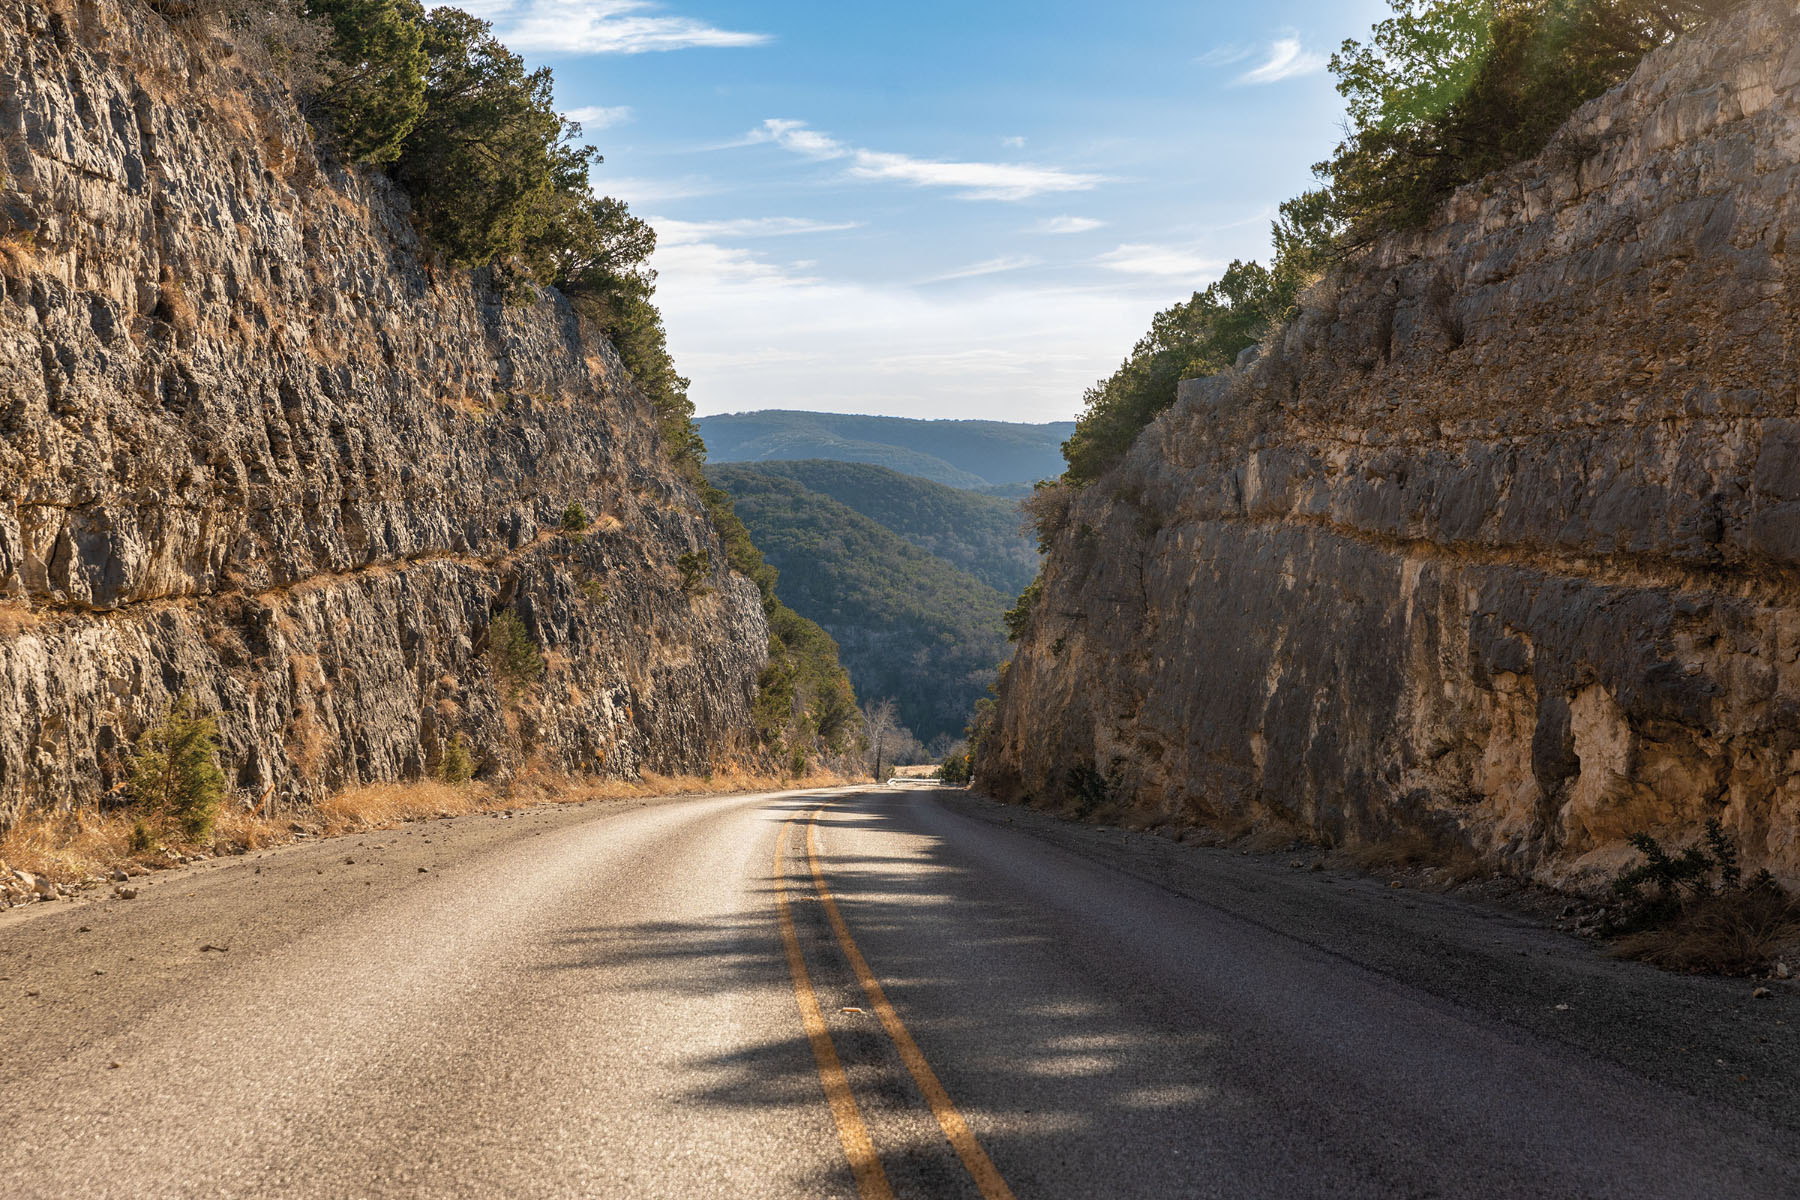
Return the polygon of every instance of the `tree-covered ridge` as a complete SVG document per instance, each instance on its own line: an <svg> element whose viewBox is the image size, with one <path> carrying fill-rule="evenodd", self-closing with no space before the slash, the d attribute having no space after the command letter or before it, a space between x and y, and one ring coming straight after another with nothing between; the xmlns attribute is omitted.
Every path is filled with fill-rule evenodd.
<svg viewBox="0 0 1800 1200"><path fill-rule="evenodd" d="M790 608L777 595L778 570L765 559L728 494L703 477L700 483L702 495L723 542L730 567L756 584L770 629L769 660L759 678L754 710L757 734L763 748L794 767L796 774L810 756L840 757L852 751L861 731L861 718L849 672L841 665L838 646L820 625Z"/></svg>
<svg viewBox="0 0 1800 1200"><path fill-rule="evenodd" d="M894 699L903 724L926 742L959 732L974 701L985 693L1007 648L1001 616L1010 603L1004 594L841 503L794 480L740 465L714 464L708 475L731 495L735 508L770 562L779 568L781 600L830 631L859 693L869 700Z"/></svg>
<svg viewBox="0 0 1800 1200"><path fill-rule="evenodd" d="M1008 595L1016 594L1035 576L1040 560L1034 545L1020 531L1022 516L1017 501L950 487L878 466L827 460L798 460L735 465L731 471L740 478L746 471L791 479L812 491L829 497L896 533L919 548L949 562L988 585Z"/></svg>
<svg viewBox="0 0 1800 1200"><path fill-rule="evenodd" d="M1303 289L1383 235L1424 224L1454 189L1539 153L1576 108L1625 80L1647 53L1736 5L1737 0L1389 0L1395 15L1377 24L1366 41L1347 40L1330 62L1348 110L1347 133L1328 160L1313 167L1320 185L1283 205L1273 231L1275 254L1271 266L1236 261L1217 283L1162 313L1116 372L1087 391L1075 434L1064 445L1069 483L1089 483L1119 460L1143 427L1174 402L1178 381L1218 373L1288 319Z"/></svg>
<svg viewBox="0 0 1800 1200"><path fill-rule="evenodd" d="M780 410L700 417L699 425L715 460L732 462L816 459L870 463L958 488L1030 483L1061 473L1060 443L1074 430L1070 422L1039 424L968 420L937 420Z"/></svg>

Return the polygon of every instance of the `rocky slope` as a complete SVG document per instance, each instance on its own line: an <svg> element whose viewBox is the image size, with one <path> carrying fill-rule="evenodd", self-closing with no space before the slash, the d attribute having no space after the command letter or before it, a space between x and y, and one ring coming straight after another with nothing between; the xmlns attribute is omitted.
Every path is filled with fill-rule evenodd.
<svg viewBox="0 0 1800 1200"><path fill-rule="evenodd" d="M431 769L454 732L499 776L528 761L580 771L699 770L739 748L768 638L755 587L719 568L725 558L692 490L664 463L650 410L613 354L553 294L511 303L465 272L424 267L402 202L388 189L321 160L299 115L222 43L127 0L77 4L0 0L0 829L28 805L90 804L116 789L129 743L182 692L219 713L229 777L246 800L295 803L356 782L411 778ZM549 660L544 680L510 704L483 663L489 621L511 608ZM700 551L714 564L707 588L685 589L675 560ZM595 524L580 538L557 531L567 506L580 504Z"/></svg>
<svg viewBox="0 0 1800 1200"><path fill-rule="evenodd" d="M1223 378L1190 384L1116 471L1072 498L1049 559L1036 618L1006 679L981 783L1004 796L1123 803L1144 821L1291 824L1338 842L1423 833L1474 848L1489 862L1566 882L1595 877L1629 856L1622 839L1642 829L1682 838L1716 814L1739 839L1748 862L1800 878L1800 35L1800 14L1788 0L1756 0L1720 26L1649 57L1629 83L1583 108L1540 159L1457 194L1426 233L1388 242L1309 296L1301 315L1256 358Z"/></svg>

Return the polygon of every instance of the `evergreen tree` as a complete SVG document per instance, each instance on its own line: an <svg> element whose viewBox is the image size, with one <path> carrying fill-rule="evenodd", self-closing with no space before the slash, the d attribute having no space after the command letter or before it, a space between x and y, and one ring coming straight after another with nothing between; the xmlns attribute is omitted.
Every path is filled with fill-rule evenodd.
<svg viewBox="0 0 1800 1200"><path fill-rule="evenodd" d="M217 761L220 745L215 717L199 714L190 697L180 697L164 720L141 734L130 764L129 790L134 802L144 810L152 822L175 829L190 842L207 839L226 792L225 776Z"/></svg>

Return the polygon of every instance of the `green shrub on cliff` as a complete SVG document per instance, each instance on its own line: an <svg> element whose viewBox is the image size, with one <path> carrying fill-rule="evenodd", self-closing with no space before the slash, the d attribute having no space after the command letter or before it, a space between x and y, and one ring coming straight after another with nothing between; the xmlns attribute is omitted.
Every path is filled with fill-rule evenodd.
<svg viewBox="0 0 1800 1200"><path fill-rule="evenodd" d="M146 849L151 826L172 829L189 841L202 841L208 836L226 793L226 779L218 763L220 744L215 717L199 713L191 698L183 695L174 705L165 718L140 735L131 759L128 790L136 806L144 812L143 830Z"/></svg>
<svg viewBox="0 0 1800 1200"><path fill-rule="evenodd" d="M505 610L492 619L488 630L487 661L497 687L508 704L514 703L528 686L542 678L545 670L545 661L537 644L533 641L522 620L512 610Z"/></svg>
<svg viewBox="0 0 1800 1200"><path fill-rule="evenodd" d="M328 84L317 101L336 143L354 161L384 165L398 158L404 141L424 112L427 58L423 44L423 10L415 0L307 0L305 13L328 26L331 33L331 62L327 69Z"/></svg>
<svg viewBox="0 0 1800 1200"><path fill-rule="evenodd" d="M1347 41L1330 62L1348 110L1349 131L1330 159L1316 166L1340 242L1354 247L1394 229L1423 224L1453 189L1536 154L1577 107L1625 80L1647 53L1733 6L1737 0L1391 0L1396 15L1377 24L1366 42Z"/></svg>
<svg viewBox="0 0 1800 1200"><path fill-rule="evenodd" d="M1250 263L1233 262L1221 279L1183 303L1157 314L1149 331L1113 375L1088 390L1075 432L1063 446L1070 482L1086 482L1099 476L1122 456L1140 431L1174 401L1179 381L1224 371L1244 349L1256 343L1292 304L1303 280Z"/></svg>
<svg viewBox="0 0 1800 1200"><path fill-rule="evenodd" d="M412 200L415 225L428 245L453 265L494 268L497 279L517 296L532 284L557 287L610 340L659 415L666 449L693 476L705 453L693 426L686 380L675 371L653 295L655 274L645 265L655 247L654 231L620 201L591 194L590 170L602 161L595 148L580 143L580 127L556 111L550 68L531 69L494 36L489 22L452 7L426 11L414 0L305 0L304 13L330 35L322 82L308 102L333 144L352 161L385 169ZM248 0L211 0L251 7Z"/></svg>
<svg viewBox="0 0 1800 1200"><path fill-rule="evenodd" d="M457 265L480 266L516 259L548 234L557 195L586 193L589 165L599 159L596 151L568 140L580 131L557 113L550 69L527 70L522 59L494 38L488 23L454 8L431 11L420 28L427 62L423 110L404 142L393 168L394 177L410 194L421 233Z"/></svg>
<svg viewBox="0 0 1800 1200"><path fill-rule="evenodd" d="M445 743L437 772L438 779L445 784L457 786L467 783L472 779L475 763L467 744L461 733L457 732Z"/></svg>

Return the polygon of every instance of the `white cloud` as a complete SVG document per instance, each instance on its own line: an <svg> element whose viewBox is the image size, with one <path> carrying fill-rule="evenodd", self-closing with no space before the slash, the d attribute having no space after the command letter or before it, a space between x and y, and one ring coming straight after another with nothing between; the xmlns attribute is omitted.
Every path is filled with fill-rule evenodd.
<svg viewBox="0 0 1800 1200"><path fill-rule="evenodd" d="M1028 228L1025 232L1048 235L1066 235L1083 233L1104 227L1108 223L1093 218L1066 216L1045 219Z"/></svg>
<svg viewBox="0 0 1800 1200"><path fill-rule="evenodd" d="M569 110L561 115L582 125L585 130L604 129L630 120L634 110L629 106L602 107L598 106L585 106Z"/></svg>
<svg viewBox="0 0 1800 1200"><path fill-rule="evenodd" d="M931 277L920 282L927 284L939 283L988 276L1037 266L1042 260L1034 256L1018 255L997 257L973 264Z"/></svg>
<svg viewBox="0 0 1800 1200"><path fill-rule="evenodd" d="M1001 140L1001 144L1007 148L1022 149L1026 146L1026 138L1022 136L1007 136Z"/></svg>
<svg viewBox="0 0 1800 1200"><path fill-rule="evenodd" d="M816 279L762 259L752 251L705 241L674 241L665 245L659 240L659 246L653 258L659 273L673 272L682 277L708 280L710 286L723 290L747 285L796 286L817 283Z"/></svg>
<svg viewBox="0 0 1800 1200"><path fill-rule="evenodd" d="M937 186L963 189L962 198L1019 201L1042 194L1089 190L1105 180L1097 175L1067 172L1060 169L1023 165L925 160L901 154L858 150L849 173L855 178L904 182L919 186Z"/></svg>
<svg viewBox="0 0 1800 1200"><path fill-rule="evenodd" d="M776 237L844 231L860 227L861 222L826 222L790 217L767 217L695 222L689 222L663 218L651 218L661 245L673 245L711 240L718 238L748 238Z"/></svg>
<svg viewBox="0 0 1800 1200"><path fill-rule="evenodd" d="M1323 70L1327 64L1326 56L1304 50L1298 37L1285 37L1275 41L1270 47L1267 61L1238 77L1235 83L1249 85L1269 84Z"/></svg>
<svg viewBox="0 0 1800 1200"><path fill-rule="evenodd" d="M1254 47L1241 46L1220 46L1198 57L1195 61L1202 66L1215 67L1235 64L1247 60L1254 52Z"/></svg>
<svg viewBox="0 0 1800 1200"><path fill-rule="evenodd" d="M1125 243L1096 258L1095 264L1120 273L1166 278L1193 278L1217 274L1223 265L1191 246L1176 246L1145 243Z"/></svg>
<svg viewBox="0 0 1800 1200"><path fill-rule="evenodd" d="M703 47L742 47L764 44L772 39L767 34L726 30L692 18L663 13L652 0L478 0L463 5L469 12L494 22L499 38L514 50L584 54L632 54Z"/></svg>
<svg viewBox="0 0 1800 1200"><path fill-rule="evenodd" d="M660 245L651 265L659 272L658 295L676 364L692 381L691 394L703 414L780 407L948 418L980 413L1000 420L1066 420L1078 407L1084 388L1109 371L1140 334L1147 315L1186 292L1160 283L1148 292L1120 280L1102 287L1063 287L997 273L957 289L826 279L797 263L779 264L740 248L702 242Z"/></svg>
<svg viewBox="0 0 1800 1200"><path fill-rule="evenodd" d="M770 118L734 145L751 145L763 143L774 143L790 151L807 157L825 160L842 157L851 152L835 139L810 129L802 121Z"/></svg>
<svg viewBox="0 0 1800 1200"><path fill-rule="evenodd" d="M1048 193L1087 191L1105 181L1107 177L1027 164L943 161L851 147L796 120L768 119L736 144L773 143L796 154L821 161L849 158L848 176L855 179L901 182L916 186L958 188L960 197L967 199L1017 201Z"/></svg>

